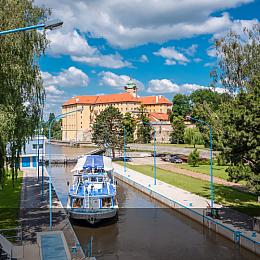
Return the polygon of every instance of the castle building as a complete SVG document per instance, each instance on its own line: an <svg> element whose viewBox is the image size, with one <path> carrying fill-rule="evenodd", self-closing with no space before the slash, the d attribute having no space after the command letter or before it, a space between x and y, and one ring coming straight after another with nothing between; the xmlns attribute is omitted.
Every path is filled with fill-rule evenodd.
<svg viewBox="0 0 260 260"><path fill-rule="evenodd" d="M168 99L161 95L155 96L147 96L139 97L137 94L137 87L135 83L129 80L129 83L124 87L125 93L92 96L77 96L70 99L62 105L62 113L66 113L74 110L81 109L83 110L68 115L62 119L62 141L91 141L91 135L92 125L95 121L96 116L106 108L111 105L118 109L123 114L129 112L134 114L143 104L149 115L150 123L156 123L157 126L160 125L160 121L163 125L170 124L168 118L168 113L172 108L172 104ZM168 139L166 138L168 143Z"/></svg>

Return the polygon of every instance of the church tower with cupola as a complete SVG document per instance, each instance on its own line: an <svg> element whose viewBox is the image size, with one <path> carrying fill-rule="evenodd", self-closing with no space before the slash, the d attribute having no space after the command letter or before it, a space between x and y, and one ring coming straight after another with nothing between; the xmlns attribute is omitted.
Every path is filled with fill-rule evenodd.
<svg viewBox="0 0 260 260"><path fill-rule="evenodd" d="M124 91L130 94L136 98L137 96L137 88L136 83L132 80L130 79L128 83L126 84L124 88L126 90Z"/></svg>

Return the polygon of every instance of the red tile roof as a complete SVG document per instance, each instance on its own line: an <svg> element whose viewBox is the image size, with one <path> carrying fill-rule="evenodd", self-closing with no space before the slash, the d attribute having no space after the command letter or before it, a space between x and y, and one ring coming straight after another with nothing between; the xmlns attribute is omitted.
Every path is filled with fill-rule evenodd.
<svg viewBox="0 0 260 260"><path fill-rule="evenodd" d="M96 101L97 104L114 103L131 102L138 102L139 104L140 100L137 98L128 93L121 93L119 94L102 95L98 96L98 97Z"/></svg>
<svg viewBox="0 0 260 260"><path fill-rule="evenodd" d="M63 104L63 106L78 104L105 104L109 103L136 102L140 103L141 101L137 98L128 93L121 93L119 94L102 95L92 96L77 96L70 99Z"/></svg>
<svg viewBox="0 0 260 260"><path fill-rule="evenodd" d="M162 113L150 113L149 116L150 121L169 121L169 117L168 114Z"/></svg>
<svg viewBox="0 0 260 260"><path fill-rule="evenodd" d="M125 92L126 93L112 94L107 95L87 96L77 96L70 99L63 104L63 106L78 104L102 104L113 103L134 102L143 103L144 105L157 104L161 104L172 105L172 104L168 99L163 96L159 95L160 96L155 96L135 97L130 94Z"/></svg>
<svg viewBox="0 0 260 260"><path fill-rule="evenodd" d="M148 96L140 97L139 99L144 105L157 104L163 104L172 105L172 101L171 103L168 99L161 95L157 96Z"/></svg>

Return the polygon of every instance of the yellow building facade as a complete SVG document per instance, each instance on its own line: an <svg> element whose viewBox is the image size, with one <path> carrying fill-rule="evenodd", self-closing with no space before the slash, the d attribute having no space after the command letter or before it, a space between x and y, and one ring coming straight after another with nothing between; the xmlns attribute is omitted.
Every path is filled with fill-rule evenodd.
<svg viewBox="0 0 260 260"><path fill-rule="evenodd" d="M125 86L125 93L94 96L77 96L70 99L62 105L62 113L66 113L72 111L81 109L82 110L68 115L62 119L62 141L81 141L90 142L92 135L91 133L93 124L97 115L109 106L111 105L119 110L123 114L130 112L134 113L143 104L149 114L154 114L155 116L150 119L156 118L156 114L158 114L157 118L163 118L168 120L167 111L172 109L172 103L168 99L163 96L155 96L137 97L137 87L132 83L130 83Z"/></svg>

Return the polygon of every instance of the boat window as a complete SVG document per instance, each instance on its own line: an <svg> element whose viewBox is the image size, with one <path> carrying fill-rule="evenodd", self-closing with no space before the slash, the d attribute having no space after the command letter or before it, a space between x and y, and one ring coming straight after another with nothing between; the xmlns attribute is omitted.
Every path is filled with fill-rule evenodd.
<svg viewBox="0 0 260 260"><path fill-rule="evenodd" d="M98 182L102 182L103 180L102 176L101 178L100 176L98 179Z"/></svg>
<svg viewBox="0 0 260 260"><path fill-rule="evenodd" d="M111 198L103 198L102 201L102 208L110 207L111 205Z"/></svg>
<svg viewBox="0 0 260 260"><path fill-rule="evenodd" d="M91 177L91 182L96 182L97 180L97 178L95 177Z"/></svg>

